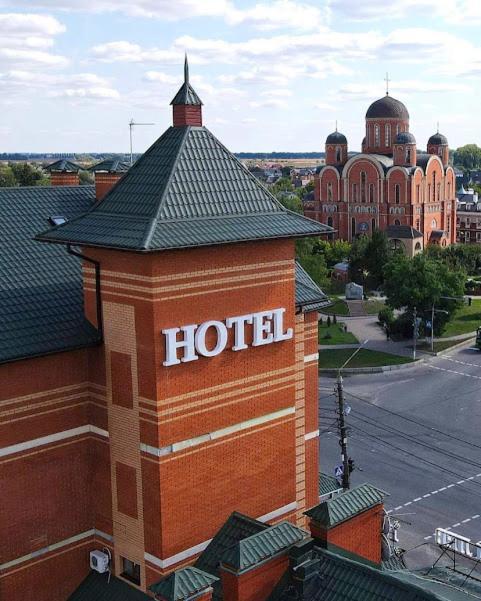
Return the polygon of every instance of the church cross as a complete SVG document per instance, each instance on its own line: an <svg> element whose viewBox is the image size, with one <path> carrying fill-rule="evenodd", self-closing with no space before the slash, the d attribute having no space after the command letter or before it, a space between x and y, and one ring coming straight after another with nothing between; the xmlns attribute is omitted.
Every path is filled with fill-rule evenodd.
<svg viewBox="0 0 481 601"><path fill-rule="evenodd" d="M384 80L386 83L386 95L389 95L389 84L390 80L389 77L388 72L386 72L386 76Z"/></svg>

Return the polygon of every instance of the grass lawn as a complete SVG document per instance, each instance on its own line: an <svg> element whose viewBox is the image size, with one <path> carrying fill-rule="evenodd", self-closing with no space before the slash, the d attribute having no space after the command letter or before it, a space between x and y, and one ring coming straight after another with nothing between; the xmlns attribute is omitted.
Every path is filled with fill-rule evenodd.
<svg viewBox="0 0 481 601"><path fill-rule="evenodd" d="M350 332L345 332L342 324L333 324L329 327L324 323L323 325L319 324L318 335L319 344L329 345L342 344L353 344L358 343L357 338ZM329 337L325 338L327 334ZM323 320L325 323L325 318Z"/></svg>
<svg viewBox="0 0 481 601"><path fill-rule="evenodd" d="M441 337L446 337L473 332L481 325L481 300L473 300L471 306L463 305L456 313L452 321L451 320L447 325Z"/></svg>
<svg viewBox="0 0 481 601"><path fill-rule="evenodd" d="M402 364L412 362L410 358L390 354L381 352L362 349L351 360L345 368L374 367ZM353 353L353 349L328 349L319 351L319 368L340 368L345 362Z"/></svg>
<svg viewBox="0 0 481 601"><path fill-rule="evenodd" d="M328 307L322 308L321 312L327 314L333 315L334 314L341 316L349 316L349 308L344 300L336 299L332 305Z"/></svg>
<svg viewBox="0 0 481 601"><path fill-rule="evenodd" d="M377 315L381 309L385 307L385 302L377 299L374 299L370 300L364 301L363 306L366 313L366 314L371 315Z"/></svg>
<svg viewBox="0 0 481 601"><path fill-rule="evenodd" d="M459 340L434 341L434 352L439 352L451 348L451 347L461 343L464 340L472 339L472 337L467 337L467 338ZM418 344L417 349L425 351L430 351L431 347L430 342L422 342L424 343Z"/></svg>

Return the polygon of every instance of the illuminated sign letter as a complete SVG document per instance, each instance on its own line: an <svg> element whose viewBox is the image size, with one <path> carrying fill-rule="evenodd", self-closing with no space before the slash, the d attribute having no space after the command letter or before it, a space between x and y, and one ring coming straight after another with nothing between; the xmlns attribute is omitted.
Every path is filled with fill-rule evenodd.
<svg viewBox="0 0 481 601"><path fill-rule="evenodd" d="M257 346L271 344L274 340L274 335L272 331L272 324L271 320L273 315L273 311L264 311L253 314L253 341L252 346Z"/></svg>
<svg viewBox="0 0 481 601"><path fill-rule="evenodd" d="M253 324L253 315L243 315L241 316L231 317L226 320L226 326L229 328L234 328L234 345L232 346L232 350L235 351L243 350L248 348L248 346L245 342L245 324Z"/></svg>
<svg viewBox="0 0 481 601"><path fill-rule="evenodd" d="M178 364L182 362L197 360L199 358L195 353L195 343L194 334L197 327L196 323L178 328L172 328L163 330L162 332L165 336L166 340L166 359L163 363L164 366L169 366ZM184 348L184 354L180 361L177 357L177 349ZM177 333L182 332L184 336L183 340L177 340Z"/></svg>
<svg viewBox="0 0 481 601"><path fill-rule="evenodd" d="M207 321L200 325L195 334L195 345L197 352L201 355L208 357L212 357L218 355L225 349L227 342L227 329L224 323L217 321ZM206 342L206 335L209 328L215 328L217 332L217 340L215 345L211 350L207 349Z"/></svg>

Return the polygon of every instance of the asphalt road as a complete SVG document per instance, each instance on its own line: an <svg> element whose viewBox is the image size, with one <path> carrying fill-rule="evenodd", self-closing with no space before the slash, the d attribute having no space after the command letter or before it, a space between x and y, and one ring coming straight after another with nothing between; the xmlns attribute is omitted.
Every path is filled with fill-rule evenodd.
<svg viewBox="0 0 481 601"><path fill-rule="evenodd" d="M348 376L344 378L345 399L351 410L345 421L350 429L348 443L349 455L355 460L356 468L352 475L352 485L369 482L388 492L385 508L401 521L399 546L407 550L406 559L409 565L429 564L440 555L433 541L435 527L448 528L477 542L481 540L481 353L473 349L461 349L410 369L377 374ZM331 474L340 461L336 416L335 379L322 377L320 381L320 454L322 471Z"/></svg>

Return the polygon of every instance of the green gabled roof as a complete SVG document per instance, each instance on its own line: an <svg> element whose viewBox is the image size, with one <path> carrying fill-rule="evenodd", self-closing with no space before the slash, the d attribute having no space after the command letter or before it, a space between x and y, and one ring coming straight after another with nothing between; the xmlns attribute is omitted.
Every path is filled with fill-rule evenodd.
<svg viewBox="0 0 481 601"><path fill-rule="evenodd" d="M0 338L0 363L95 344L99 338L97 332L84 316L81 263L79 259L68 254L64 248L40 244L33 239L36 232L48 226L48 219L52 216L62 216L69 219L85 211L95 200L95 188L91 186L44 186L30 187L0 188L0 221L2 225L2 235L0 239L0 313L1 317Z"/></svg>
<svg viewBox="0 0 481 601"><path fill-rule="evenodd" d="M186 567L172 573L167 577L152 585L148 588L157 596L161 596L166 601L183 601L188 599L192 596L211 587L213 583L220 579L194 567Z"/></svg>
<svg viewBox="0 0 481 601"><path fill-rule="evenodd" d="M289 522L283 521L260 532L240 541L227 550L221 558L223 564L238 571L242 571L253 567L284 550L307 537L308 535L305 531L295 526Z"/></svg>
<svg viewBox="0 0 481 601"><path fill-rule="evenodd" d="M387 493L369 484L363 484L325 501L305 512L306 515L323 526L327 527L331 527L351 518L360 513L382 502Z"/></svg>
<svg viewBox="0 0 481 601"><path fill-rule="evenodd" d="M303 308L304 311L313 311L318 309L331 303L329 299L322 291L303 268L300 263L296 261L295 273L296 281L296 292L295 294L296 306Z"/></svg>
<svg viewBox="0 0 481 601"><path fill-rule="evenodd" d="M113 576L108 579L106 574L101 574L91 571L74 592L70 596L67 601L152 601L151 597L123 581Z"/></svg>
<svg viewBox="0 0 481 601"><path fill-rule="evenodd" d="M69 222L38 235L37 239L50 242L67 243L141 251L152 251L257 240L319 235L331 231L327 226L286 210L228 150L204 127L170 127L130 169L113 189L88 212Z"/></svg>
<svg viewBox="0 0 481 601"><path fill-rule="evenodd" d="M49 172L72 172L76 173L83 168L75 163L71 161L67 160L59 160L45 167L45 170Z"/></svg>
<svg viewBox="0 0 481 601"><path fill-rule="evenodd" d="M237 512L233 512L226 521L203 552L201 554L195 563L195 567L214 576L219 576L220 568L220 561L226 551L237 543L237 542L267 529L268 525ZM213 584L213 599L217 601L222 599L222 586L220 580Z"/></svg>
<svg viewBox="0 0 481 601"><path fill-rule="evenodd" d="M320 473L318 479L319 492L319 496L327 495L337 491L342 490L342 486L339 483L335 477L328 475L324 473Z"/></svg>
<svg viewBox="0 0 481 601"><path fill-rule="evenodd" d="M106 159L88 168L88 172L89 171L94 173L99 172L120 173L124 173L128 171L130 167L130 164L119 159Z"/></svg>

